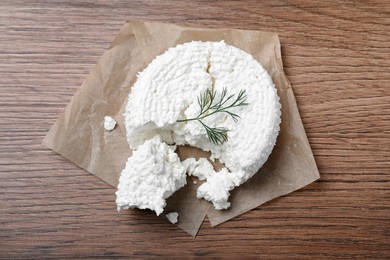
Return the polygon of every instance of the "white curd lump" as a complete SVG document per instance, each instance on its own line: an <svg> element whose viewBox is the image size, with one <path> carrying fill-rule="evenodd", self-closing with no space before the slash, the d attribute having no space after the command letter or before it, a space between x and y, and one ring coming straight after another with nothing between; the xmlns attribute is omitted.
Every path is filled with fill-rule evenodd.
<svg viewBox="0 0 390 260"><path fill-rule="evenodd" d="M117 123L113 118L109 116L105 116L104 119L104 128L108 131L112 131L115 127Z"/></svg>
<svg viewBox="0 0 390 260"><path fill-rule="evenodd" d="M157 215L161 214L166 204L166 199L186 184L186 170L182 165L178 156L174 151L175 147L169 146L161 141L159 136L157 136L139 146L137 150L134 150L132 156L128 158L125 168L121 173L118 186L116 203L119 210L137 207L141 209L150 209L155 211Z"/></svg>
<svg viewBox="0 0 390 260"><path fill-rule="evenodd" d="M152 205L151 200L163 200L181 185L173 185L174 180L178 179L183 167L187 168L190 174L206 180L198 189L197 196L212 202L216 209L227 209L230 205L228 199L231 190L245 182L256 173L265 162L273 149L279 132L280 116L280 104L276 89L269 75L260 64L249 54L224 42L203 42L196 41L178 45L157 57L140 73L131 91L124 115L127 138L130 148L134 151L133 156L139 156L135 159L130 158L120 179L117 202L120 208L132 205L143 208L148 207L160 213L165 201ZM236 123L228 113L216 113L202 120L207 126L227 129L228 140L222 144L214 144L208 138L205 128L197 120L177 123L177 120L197 117L200 110L197 98L208 89L215 91L218 99L225 87L228 95L237 95L242 90L246 91L248 105L233 108L229 111L241 116ZM142 152L142 158L138 154L153 137L153 145L165 147L173 153L165 144L188 145L208 151L226 167L216 173L206 159L197 161L193 159L182 164L175 159L174 162L166 162L164 167L151 170L150 163L161 159L161 154L153 152ZM132 180L128 180L129 170L138 177ZM170 168L172 163L179 169L177 173ZM163 175L166 182L160 181L159 175ZM156 194L155 190L170 191ZM136 167L131 164L134 160L138 163ZM159 140L155 136L161 137L161 143L157 144ZM136 181L137 185L131 186L132 181ZM178 174L168 178L168 174ZM136 197L136 201L128 202ZM165 189L164 184L170 187Z"/></svg>
<svg viewBox="0 0 390 260"><path fill-rule="evenodd" d="M168 220L173 224L176 224L178 222L178 218L179 214L176 212L171 212L165 215Z"/></svg>
<svg viewBox="0 0 390 260"><path fill-rule="evenodd" d="M214 169L210 162L205 158L199 158L201 159L197 160L194 158L188 158L182 162L183 165L187 170L188 175L197 177L200 180L205 180L210 176Z"/></svg>

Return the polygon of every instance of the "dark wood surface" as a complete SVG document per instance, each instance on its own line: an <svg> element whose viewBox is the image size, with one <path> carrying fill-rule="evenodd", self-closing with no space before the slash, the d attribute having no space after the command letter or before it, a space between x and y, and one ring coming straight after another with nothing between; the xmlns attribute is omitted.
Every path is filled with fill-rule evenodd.
<svg viewBox="0 0 390 260"><path fill-rule="evenodd" d="M385 1L321 1L292 1L286 2L272 1L176 1L20 1L0 1L0 258L53 258L166 257L264 258L307 258L311 259L326 258L390 259L390 1ZM213 228L205 220L198 235L194 238L150 212L133 210L119 215L116 211L114 189L40 144L43 137L119 30L126 19L136 19L168 22L191 26L226 27L279 32L286 72L293 86L301 114L322 178L303 189L272 201L239 217Z"/></svg>

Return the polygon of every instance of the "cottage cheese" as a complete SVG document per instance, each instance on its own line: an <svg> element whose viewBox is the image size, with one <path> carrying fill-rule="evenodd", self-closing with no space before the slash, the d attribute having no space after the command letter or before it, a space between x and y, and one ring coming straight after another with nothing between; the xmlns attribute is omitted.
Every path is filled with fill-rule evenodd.
<svg viewBox="0 0 390 260"><path fill-rule="evenodd" d="M188 158L182 162L183 166L186 168L188 175L197 177L200 180L207 180L207 182L200 186L197 192L197 198L204 198L207 200L212 202L214 206L218 210L227 208L231 205L227 201L230 195L229 191L234 188L234 183L228 178L224 176L229 174L228 168L222 168L220 171L216 172L210 162L205 158L200 158L198 161L194 158Z"/></svg>
<svg viewBox="0 0 390 260"><path fill-rule="evenodd" d="M115 127L117 123L113 118L109 116L105 116L104 119L104 128L108 131L112 131Z"/></svg>
<svg viewBox="0 0 390 260"><path fill-rule="evenodd" d="M165 215L169 221L173 224L176 224L178 222L178 218L179 214L176 212L171 212Z"/></svg>
<svg viewBox="0 0 390 260"><path fill-rule="evenodd" d="M206 180L206 178L210 176L214 171L213 167L209 161L205 158L200 158L198 161L194 158L188 158L182 162L183 165L187 170L188 175L197 177L200 180Z"/></svg>
<svg viewBox="0 0 390 260"><path fill-rule="evenodd" d="M232 180L232 179L228 177L232 174L225 167L218 172L215 173L207 177L207 182L203 184L198 188L197 193L197 198L203 198L207 200L212 202L216 210L226 209L230 207L230 202L227 201L230 195L229 191L233 189L235 185Z"/></svg>
<svg viewBox="0 0 390 260"><path fill-rule="evenodd" d="M181 145L190 145L211 152L212 157L225 164L226 168L216 174L200 176L208 180L198 188L198 197L211 201L217 209L226 209L231 205L228 201L229 191L243 183L255 174L267 159L273 148L279 131L280 115L280 107L279 98L271 78L261 65L249 54L237 48L222 42L190 42L171 48L161 55L157 57L140 73L129 97L125 113L125 124L128 143L131 149L140 149L144 142L156 136L160 136L163 142ZM248 106L236 107L232 111L241 117L236 124L226 113L218 113L204 119L204 123L211 127L220 127L228 129L228 141L220 145L215 145L209 141L205 130L199 122L195 121L177 123L176 120L196 117L199 112L197 97L207 89L214 89L219 96L225 86L229 94L238 94L240 90L246 89ZM147 172L140 166L147 168L147 163L136 167L140 174ZM144 196L142 200L149 201Z"/></svg>
<svg viewBox="0 0 390 260"><path fill-rule="evenodd" d="M155 211L157 215L161 214L166 204L166 199L186 184L186 180L185 169L182 165L178 156L174 151L175 147L171 147L161 141L160 137L157 136L138 147L127 161L125 168L121 173L119 181L118 189L116 193L117 198L116 201L118 210L132 208L136 207L142 209L150 209Z"/></svg>

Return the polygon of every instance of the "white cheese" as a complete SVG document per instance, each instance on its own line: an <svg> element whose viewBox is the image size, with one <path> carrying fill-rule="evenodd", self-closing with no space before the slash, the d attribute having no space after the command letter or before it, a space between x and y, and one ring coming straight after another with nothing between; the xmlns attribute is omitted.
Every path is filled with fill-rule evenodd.
<svg viewBox="0 0 390 260"><path fill-rule="evenodd" d="M228 198L230 190L246 181L256 173L267 159L273 148L279 131L280 115L280 104L276 89L270 76L259 63L249 54L237 48L222 42L190 42L171 48L161 55L157 57L139 74L130 94L124 115L127 139L131 149L136 149L146 141L157 135L161 136L163 141L180 145L190 145L211 152L212 157L225 164L227 169L210 176L201 176L208 181L199 187L198 197L211 201L217 209L223 209L229 207ZM227 88L228 95L233 94L238 94L240 90L246 90L247 98L249 105L235 108L231 111L241 116L237 123L226 113L217 113L202 120L205 124L211 127L219 127L228 129L228 141L218 146L209 141L205 129L199 122L195 121L177 123L178 119L192 118L197 116L200 109L196 98L207 89L214 89L219 96L223 88Z"/></svg>
<svg viewBox="0 0 390 260"><path fill-rule="evenodd" d="M200 158L198 161L194 158L188 158L182 162L183 165L187 170L188 175L197 177L200 180L204 180L214 172L213 166L211 164L206 158Z"/></svg>
<svg viewBox="0 0 390 260"><path fill-rule="evenodd" d="M115 127L117 123L113 118L109 116L105 116L104 119L104 128L108 131L112 131Z"/></svg>
<svg viewBox="0 0 390 260"><path fill-rule="evenodd" d="M226 178L226 176L230 176L228 169L224 168L217 172L215 172L213 167L211 163L205 158L200 158L198 161L194 158L189 158L181 162L186 169L188 175L197 177L200 180L207 180L207 182L201 185L197 191L197 198L204 198L207 200L212 202L217 210L224 209L228 208L231 204L227 201L230 195L229 191L234 188L234 184L230 178Z"/></svg>
<svg viewBox="0 0 390 260"><path fill-rule="evenodd" d="M118 187L116 194L117 198L116 201L118 210L132 208L136 207L142 209L150 209L155 211L157 215L161 214L166 204L166 199L186 184L186 180L185 169L182 165L179 158L172 148L166 144L161 142L160 137L157 136L152 139L147 141L136 150L134 150L132 156L128 158L126 165L120 176Z"/></svg>
<svg viewBox="0 0 390 260"><path fill-rule="evenodd" d="M173 224L176 224L178 222L178 218L179 214L176 212L171 212L165 215L168 220Z"/></svg>
<svg viewBox="0 0 390 260"><path fill-rule="evenodd" d="M207 200L212 202L216 210L226 209L230 207L230 202L227 201L230 195L229 191L233 189L235 185L232 180L228 177L230 174L226 168L222 168L219 172L215 172L211 175L207 177L207 182L203 184L198 188L197 193L197 198L203 198Z"/></svg>

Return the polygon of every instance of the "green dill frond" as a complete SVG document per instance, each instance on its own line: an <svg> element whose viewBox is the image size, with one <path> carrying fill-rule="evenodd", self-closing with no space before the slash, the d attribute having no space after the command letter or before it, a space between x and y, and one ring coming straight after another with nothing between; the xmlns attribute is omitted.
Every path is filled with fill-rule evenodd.
<svg viewBox="0 0 390 260"><path fill-rule="evenodd" d="M216 91L208 89L199 96L198 95L197 101L200 108L200 111L197 117L193 118L176 120L178 122L199 121L205 129L209 139L211 142L217 145L222 144L228 140L227 134L228 130L224 128L212 128L206 125L202 120L203 119L217 113L228 113L236 123L240 117L240 116L228 110L237 107L248 105L246 101L247 96L245 90L241 90L233 102L228 105L227 103L233 99L235 94L227 95L227 89L223 87L219 100L215 102L216 98Z"/></svg>

